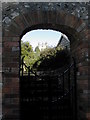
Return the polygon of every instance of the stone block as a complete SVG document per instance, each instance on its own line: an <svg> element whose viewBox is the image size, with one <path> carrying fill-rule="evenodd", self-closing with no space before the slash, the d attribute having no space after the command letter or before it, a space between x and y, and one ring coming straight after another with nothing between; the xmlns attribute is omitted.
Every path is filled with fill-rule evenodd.
<svg viewBox="0 0 90 120"><path fill-rule="evenodd" d="M46 15L46 19L47 18L45 22L45 23L49 22L47 23L53 23L53 21L55 21L54 24L56 23L56 18L58 17L56 13L55 11L48 11ZM58 18L58 19L59 19L60 18Z"/></svg>
<svg viewBox="0 0 90 120"><path fill-rule="evenodd" d="M39 24L42 23L47 23L48 19L48 13L45 11L37 11L37 21ZM42 19L45 18L44 20ZM29 23L31 24L30 21Z"/></svg>
<svg viewBox="0 0 90 120"><path fill-rule="evenodd" d="M2 37L12 37L10 36L15 37L15 36L14 32L12 35L11 32L8 30L4 28L6 27L3 27L2 30Z"/></svg>
<svg viewBox="0 0 90 120"><path fill-rule="evenodd" d="M0 93L2 93L2 83L0 83Z"/></svg>
<svg viewBox="0 0 90 120"><path fill-rule="evenodd" d="M81 66L78 68L80 72L85 72L87 76L88 70L88 66Z"/></svg>
<svg viewBox="0 0 90 120"><path fill-rule="evenodd" d="M20 41L20 37L11 36L9 37L2 37L3 45L5 44L3 43L14 42L19 42Z"/></svg>
<svg viewBox="0 0 90 120"><path fill-rule="evenodd" d="M13 68L17 68L18 70L19 66L19 65L17 61L12 61L10 62L6 62L5 65L4 69L8 69L8 70Z"/></svg>
<svg viewBox="0 0 90 120"><path fill-rule="evenodd" d="M60 23L58 24L63 25L65 24L65 18L66 14L62 11L58 12L57 13L56 20L56 24Z"/></svg>
<svg viewBox="0 0 90 120"><path fill-rule="evenodd" d="M2 37L17 37L21 35L21 31L23 31L18 29L20 28L16 28L14 25L11 25L7 28L3 27L2 32Z"/></svg>
<svg viewBox="0 0 90 120"><path fill-rule="evenodd" d="M2 35L0 38L0 44L3 44L2 43ZM3 45L0 45L1 46Z"/></svg>
<svg viewBox="0 0 90 120"><path fill-rule="evenodd" d="M79 32L83 30L86 26L86 24L84 22L77 28L77 32Z"/></svg>
<svg viewBox="0 0 90 120"><path fill-rule="evenodd" d="M65 19L65 24L66 26L70 26L71 28L73 20L73 16L68 16L70 15L66 14Z"/></svg>
<svg viewBox="0 0 90 120"><path fill-rule="evenodd" d="M17 26L19 26L21 30L23 30L27 28L27 25L23 17L23 15L21 15L17 17L13 20L19 25ZM28 15L27 16L28 18ZM26 16L25 17L26 19Z"/></svg>
<svg viewBox="0 0 90 120"><path fill-rule="evenodd" d="M4 78L8 78L17 77L19 76L19 73L5 73L4 71Z"/></svg>
<svg viewBox="0 0 90 120"><path fill-rule="evenodd" d="M32 12L31 10L30 14L31 12L31 16L27 16L26 19L28 22L28 26L31 25L37 25L38 23L38 14L37 13L39 12L36 11ZM29 19L30 21L28 21ZM31 23L29 22L31 21ZM24 14L24 16L25 16L25 15ZM44 21L43 20L43 22L44 22Z"/></svg>
<svg viewBox="0 0 90 120"><path fill-rule="evenodd" d="M12 52L16 52L20 50L20 48L18 47L12 47Z"/></svg>
<svg viewBox="0 0 90 120"><path fill-rule="evenodd" d="M2 83L2 71L0 71L0 83Z"/></svg>
<svg viewBox="0 0 90 120"><path fill-rule="evenodd" d="M78 84L83 83L84 83L84 80L87 84L88 82L88 75L83 75L79 72L78 71L77 78Z"/></svg>
<svg viewBox="0 0 90 120"><path fill-rule="evenodd" d="M10 41L12 42L8 41L7 42L3 42L5 43L3 44L5 48L9 48L14 46L15 47L19 46L19 42L17 41L18 42Z"/></svg>
<svg viewBox="0 0 90 120"><path fill-rule="evenodd" d="M11 33L11 36L20 36L22 32L22 28L21 30L20 28L16 23L15 24L13 20L12 22L8 29L10 33ZM10 31L11 31L12 32L10 32Z"/></svg>
<svg viewBox="0 0 90 120"><path fill-rule="evenodd" d="M85 39L86 40L87 39L88 41L88 36L89 36L88 32L88 28L86 26L80 33L80 37L81 39Z"/></svg>

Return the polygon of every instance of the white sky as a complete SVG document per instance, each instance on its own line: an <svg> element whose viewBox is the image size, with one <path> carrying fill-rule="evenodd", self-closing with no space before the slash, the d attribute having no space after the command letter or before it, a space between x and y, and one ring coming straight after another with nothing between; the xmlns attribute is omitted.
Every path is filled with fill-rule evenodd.
<svg viewBox="0 0 90 120"><path fill-rule="evenodd" d="M38 44L39 42L40 44L43 43L48 42L46 43L50 46L54 46L53 47L57 45L60 39L61 35L61 33L53 30L44 30L40 29L38 30L33 30L27 33L22 37L22 41L25 42L26 41L30 42L30 43L32 46L34 50L35 48Z"/></svg>

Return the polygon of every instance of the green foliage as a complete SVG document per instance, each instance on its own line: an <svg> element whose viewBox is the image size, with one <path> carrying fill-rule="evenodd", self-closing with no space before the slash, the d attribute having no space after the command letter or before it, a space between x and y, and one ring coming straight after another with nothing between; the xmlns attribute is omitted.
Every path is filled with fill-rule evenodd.
<svg viewBox="0 0 90 120"><path fill-rule="evenodd" d="M60 47L52 48L48 48L43 51L41 51L39 60L35 62L35 65L34 63L33 68L37 68L39 70L56 69L56 68L64 66L64 65L69 63L70 57L69 52L67 50L63 50L63 48L59 46Z"/></svg>
<svg viewBox="0 0 90 120"><path fill-rule="evenodd" d="M24 61L26 65L35 70L43 70L52 69L56 69L56 68L64 66L64 65L69 63L70 57L69 52L66 50L62 50L64 49L60 46L55 48L47 48L42 51L40 51L38 45L35 49L35 51L33 51L32 46L28 43L30 42L21 42L21 59L24 55L25 56Z"/></svg>
<svg viewBox="0 0 90 120"><path fill-rule="evenodd" d="M31 69L33 65L38 59L39 54L39 50L36 49L36 52L33 51L32 46L28 43L30 42L25 42L21 41L21 59L24 55L25 56L24 61L26 65L31 67ZM38 54L37 55L37 53L38 53Z"/></svg>

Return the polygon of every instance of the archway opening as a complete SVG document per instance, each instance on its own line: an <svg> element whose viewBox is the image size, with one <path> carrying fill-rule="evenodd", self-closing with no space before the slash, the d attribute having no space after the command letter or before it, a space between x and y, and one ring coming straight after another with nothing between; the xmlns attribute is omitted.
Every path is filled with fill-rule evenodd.
<svg viewBox="0 0 90 120"><path fill-rule="evenodd" d="M67 95L71 93L70 89L72 89L74 83L69 80L73 77L74 77L74 71L70 72L75 68L70 68L72 67L70 63L71 63L70 46L70 41L66 35L60 32L58 32L53 30L37 29L39 30L34 30L29 32L21 38L21 64L20 83L20 90L21 116L21 120L22 120L29 117L31 120L35 120L37 118L41 120L50 120L54 118L57 119L67 119L65 118L64 117L64 113L65 111L69 111L67 115L66 113L65 115L71 119L73 118L72 114L75 110L71 112L73 108L75 109L75 105L71 103L73 103L73 99L71 96L73 97L73 92L71 95ZM54 111L60 112L60 114L55 114L57 113ZM57 106L58 100L59 102L59 106ZM62 103L63 111L60 106L61 106ZM64 101L67 104L65 105L64 106ZM33 36L35 37L33 39L32 35ZM52 113L53 115L50 114ZM65 100L64 99L65 96Z"/></svg>
<svg viewBox="0 0 90 120"><path fill-rule="evenodd" d="M48 30L43 29L39 29L37 30L33 30L29 32L28 32L22 37L21 42L21 60L24 56L24 64L25 62L28 67L29 65L31 69L36 70L46 70L51 68L52 69L56 69L64 66L64 68L66 64L69 64L70 56L70 42L67 36L64 34L60 32L53 30L48 29ZM54 65L52 64L55 63Z"/></svg>
<svg viewBox="0 0 90 120"><path fill-rule="evenodd" d="M79 3L79 7L77 3L71 3L70 8L70 10L68 4L69 3L62 3L58 4L58 3L54 4L54 3L50 4L46 3L46 4L41 3L37 4L38 3L33 3L27 4L29 3L14 3L10 4L4 3L3 5L5 9L3 9L3 60L3 72L4 70L3 79L3 88L3 106L2 104L3 110L3 119L19 119L19 84L19 37L26 33L27 31L36 29L40 28L45 29L51 28L49 29L54 29L63 33L67 35L70 40L71 46L71 51L73 55L77 57L77 64L79 68L79 71L77 75L77 80L78 90L77 88L78 96L77 94L78 100L78 119L89 119L89 113L87 105L88 107L88 83L89 85L88 79L89 75L88 70L88 61L89 63L88 52L89 47L88 44L88 35L89 37L87 22L88 18L87 13L88 13L87 9L83 9L83 8L87 8L87 3L81 4L83 3ZM86 16L85 18L84 12L85 11ZM83 13L81 9L85 10L83 11ZM84 113L82 117L82 112ZM74 10L73 8L74 5ZM84 104L85 106L82 105Z"/></svg>

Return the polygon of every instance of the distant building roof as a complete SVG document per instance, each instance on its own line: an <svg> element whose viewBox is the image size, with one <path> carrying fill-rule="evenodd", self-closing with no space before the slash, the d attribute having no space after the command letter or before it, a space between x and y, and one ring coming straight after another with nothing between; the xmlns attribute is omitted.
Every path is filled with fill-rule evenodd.
<svg viewBox="0 0 90 120"><path fill-rule="evenodd" d="M64 48L68 47L66 48L70 49L70 42L68 38L65 34L61 34L60 40L59 41L57 45L58 47L59 45L62 46Z"/></svg>

